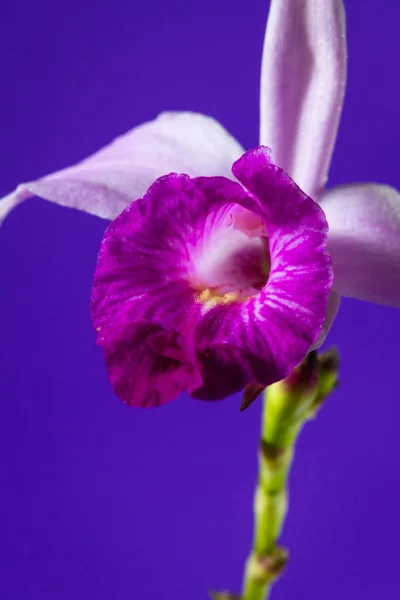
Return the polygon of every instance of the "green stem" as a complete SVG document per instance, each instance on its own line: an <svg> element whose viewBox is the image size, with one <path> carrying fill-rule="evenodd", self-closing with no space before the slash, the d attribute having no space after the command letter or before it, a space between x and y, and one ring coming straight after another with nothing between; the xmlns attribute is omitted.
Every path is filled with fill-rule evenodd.
<svg viewBox="0 0 400 600"><path fill-rule="evenodd" d="M212 596L213 600L267 600L273 583L280 574L287 561L287 552L277 545L280 536L287 510L287 483L297 438L304 424L315 417L321 405L338 384L339 356L337 349L333 348L317 356L316 350L309 352L302 362L283 380L272 385L264 393L261 435L259 458L259 475L254 504L255 526L253 549L246 564L242 594L240 598L228 592L214 592ZM263 389L262 385L253 380L245 387L243 396L241 410L245 410L259 395Z"/></svg>
<svg viewBox="0 0 400 600"><path fill-rule="evenodd" d="M259 478L254 501L255 521L254 543L253 550L247 562L242 595L242 600L266 600L269 596L272 584L286 562L286 553L277 546L287 510L287 480L293 456L295 443L302 426L307 419L311 398L305 402L294 394L289 398L282 394L282 385L270 386L268 393L264 395L259 465Z"/></svg>

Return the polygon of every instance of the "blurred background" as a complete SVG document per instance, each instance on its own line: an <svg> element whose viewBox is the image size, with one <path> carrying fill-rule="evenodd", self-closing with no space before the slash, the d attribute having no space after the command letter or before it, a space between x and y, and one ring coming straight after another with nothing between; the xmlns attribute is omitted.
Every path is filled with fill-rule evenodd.
<svg viewBox="0 0 400 600"><path fill-rule="evenodd" d="M14 210L0 231L0 411L0 593L3 600L128 600L203 600L210 589L240 590L242 570L252 539L252 501L257 469L256 455L261 403L240 414L238 396L213 405L183 397L161 409L144 411L129 408L114 397L105 372L101 351L95 346L88 310L92 277L105 221L35 199ZM164 0L90 0L3 0L0 7L0 156L0 197L18 185L80 160L126 130L156 116L161 110L194 110L214 116L247 148L258 145L259 70L268 5L267 0ZM343 600L399 597L400 531L400 418L399 363L400 311L345 299L327 343L338 345L342 356L341 384L314 422L308 425L300 439L290 483L290 509L282 541L291 550L290 566L272 594L273 600ZM362 181L386 182L400 188L398 145L400 92L398 75L400 6L398 0L347 0L349 71L347 94L329 184Z"/></svg>

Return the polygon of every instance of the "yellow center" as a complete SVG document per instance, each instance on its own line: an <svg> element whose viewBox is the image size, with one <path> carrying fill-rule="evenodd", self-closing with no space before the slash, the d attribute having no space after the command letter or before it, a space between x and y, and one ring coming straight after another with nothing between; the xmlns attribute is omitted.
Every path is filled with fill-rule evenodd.
<svg viewBox="0 0 400 600"><path fill-rule="evenodd" d="M224 294L220 294L217 290L207 288L200 293L196 298L196 301L200 303L205 304L210 308L219 305L225 305L230 304L236 302L244 302L250 299L249 297L245 297L238 291L229 292Z"/></svg>

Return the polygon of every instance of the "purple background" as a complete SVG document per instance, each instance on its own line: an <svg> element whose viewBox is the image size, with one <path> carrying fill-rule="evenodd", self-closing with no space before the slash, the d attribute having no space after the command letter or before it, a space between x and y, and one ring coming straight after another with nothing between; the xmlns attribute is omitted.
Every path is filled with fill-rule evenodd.
<svg viewBox="0 0 400 600"><path fill-rule="evenodd" d="M210 588L240 589L243 563L250 547L260 403L240 415L238 397L213 405L182 398L162 409L143 411L126 408L112 393L90 324L88 306L96 255L106 222L35 199L16 209L0 231L1 324L0 347L0 594L3 600L125 600L202 600ZM6 0L1 3L0 26L1 96L0 127L1 168L0 195L26 181L80 160L125 130L171 108L200 111L216 117L247 147L257 146L259 66L268 3L264 0L243 3L236 0L100 0L94 1ZM300 439L291 481L291 504L283 541L291 550L291 564L273 594L274 600L363 600L399 597L400 527L399 353L400 311L346 300L329 338L340 347L343 358L341 387ZM398 147L400 91L398 77L400 3L396 0L384 0L384 9L374 0L348 0L349 82L341 128L331 170L330 184L369 180L400 186Z"/></svg>

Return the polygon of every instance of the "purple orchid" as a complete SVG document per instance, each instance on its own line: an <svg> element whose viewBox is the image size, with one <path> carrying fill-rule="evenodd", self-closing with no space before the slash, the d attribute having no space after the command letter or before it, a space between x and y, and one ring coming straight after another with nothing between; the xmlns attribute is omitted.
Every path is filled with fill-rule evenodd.
<svg viewBox="0 0 400 600"><path fill-rule="evenodd" d="M214 119L195 113L162 113L156 120L139 126L79 164L20 187L0 202L0 222L20 201L36 196L113 220L103 239L93 288L92 315L114 390L126 402L140 406L164 404L186 389L194 397L211 400L227 396L254 380L265 386L286 376L311 348L321 344L331 326L342 295L400 307L400 194L385 185L363 184L324 190L344 99L347 63L344 8L341 0L271 0L262 64L260 148L247 152ZM331 256L335 281L332 287ZM273 161L266 146L272 148Z"/></svg>
<svg viewBox="0 0 400 600"><path fill-rule="evenodd" d="M191 178L187 175L169 174L155 181L143 198L131 203L106 231L101 247L92 294L92 319L98 334L98 343L103 346L110 379L118 396L130 404L142 406L161 405L186 390L194 397L209 400L222 398L240 390L253 380L266 385L279 380L301 361L321 331L332 281L331 258L326 252L327 224L322 209L298 188L286 173L271 162L269 149L262 147L244 154L232 167L233 174L242 185L223 176Z"/></svg>

